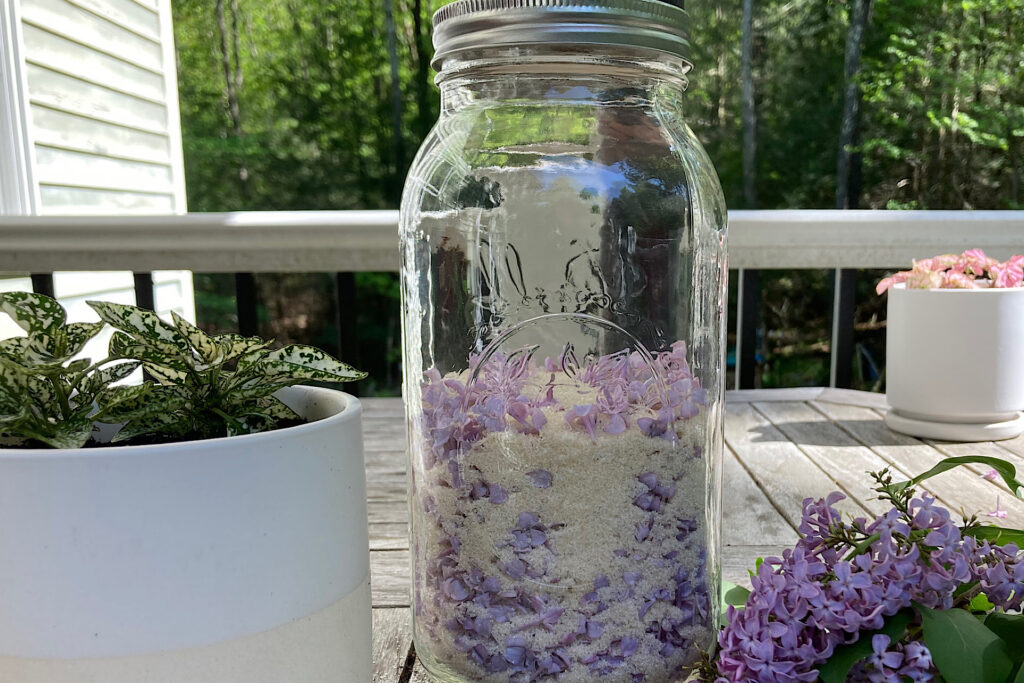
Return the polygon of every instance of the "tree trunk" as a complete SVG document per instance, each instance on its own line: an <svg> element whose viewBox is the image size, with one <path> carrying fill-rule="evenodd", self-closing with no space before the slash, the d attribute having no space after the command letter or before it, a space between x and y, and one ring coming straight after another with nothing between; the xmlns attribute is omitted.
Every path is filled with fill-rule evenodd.
<svg viewBox="0 0 1024 683"><path fill-rule="evenodd" d="M234 137L240 140L244 135L239 98L242 79L241 69L239 61L239 30L237 0L232 0L231 4L232 14L231 33L230 38L233 49L229 50L229 31L224 11L224 0L216 0L215 10L219 34L219 42L227 103L227 107ZM248 190L248 171L240 156L238 174L242 198L246 198Z"/></svg>
<svg viewBox="0 0 1024 683"><path fill-rule="evenodd" d="M405 164L405 155L404 142L402 134L402 98L397 47L397 39L392 0L383 0L385 13L387 46L390 67L392 110L392 128L394 156L394 175L396 179L403 173Z"/></svg>
<svg viewBox="0 0 1024 683"><path fill-rule="evenodd" d="M726 50L720 48L717 52L717 86L718 92L716 113L717 121L717 126L721 129L725 129L727 113L726 106L726 95L727 91L726 84ZM724 14L720 0L716 3L715 14L716 33L720 38L723 34Z"/></svg>
<svg viewBox="0 0 1024 683"><path fill-rule="evenodd" d="M742 172L743 194L746 208L756 208L757 202L755 181L756 141L756 122L752 70L753 28L753 0L743 0L743 9L741 29L741 65L743 140L742 159Z"/></svg>
<svg viewBox="0 0 1024 683"><path fill-rule="evenodd" d="M843 110L840 134L837 165L836 198L836 208L844 209L856 206L859 198L850 196L851 177L859 177L859 171L852 172L851 166L853 161L851 150L859 136L860 89L857 80L863 43L869 17L871 0L850 0L850 19L845 48L844 66L845 84Z"/></svg>
<svg viewBox="0 0 1024 683"><path fill-rule="evenodd" d="M425 26L428 22L423 22L423 0L413 0L412 11L413 16L414 42L417 69L415 82L416 92L417 110L415 130L417 137L421 140L426 137L432 126L434 117L431 106L429 72L430 39Z"/></svg>

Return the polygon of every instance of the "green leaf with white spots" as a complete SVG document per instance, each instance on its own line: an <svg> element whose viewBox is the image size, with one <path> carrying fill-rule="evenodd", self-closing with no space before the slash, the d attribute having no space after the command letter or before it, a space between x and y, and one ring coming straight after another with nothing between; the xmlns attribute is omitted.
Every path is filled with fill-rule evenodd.
<svg viewBox="0 0 1024 683"><path fill-rule="evenodd" d="M189 376L187 372L173 368L154 364L148 363L144 365L145 370L152 378L156 382L163 385L176 385L185 383Z"/></svg>
<svg viewBox="0 0 1024 683"><path fill-rule="evenodd" d="M260 360L257 364L261 372L269 377L278 377L282 376L301 381L345 382L359 380L367 377L366 373L357 370L335 359L328 354L313 347L301 345L292 345L269 352L264 359Z"/></svg>
<svg viewBox="0 0 1024 683"><path fill-rule="evenodd" d="M203 364L207 365L219 362L222 356L222 349L214 337L210 336L174 312L172 312L172 320L179 334L186 340Z"/></svg>
<svg viewBox="0 0 1024 683"><path fill-rule="evenodd" d="M125 424L111 440L112 444L122 442L141 436L150 435L157 435L169 437L178 437L187 436L192 431L193 425L184 415L177 413L156 413L133 419Z"/></svg>
<svg viewBox="0 0 1024 683"><path fill-rule="evenodd" d="M88 301L88 303L106 323L128 335L138 343L166 354L185 356L190 354L188 344L175 327L162 320L156 313L141 308L108 302Z"/></svg>
<svg viewBox="0 0 1024 683"><path fill-rule="evenodd" d="M265 350L271 342L266 342L257 337L245 337L233 334L217 335L216 340L223 350L223 358L225 363L238 359L238 369L241 370L252 365L265 355Z"/></svg>
<svg viewBox="0 0 1024 683"><path fill-rule="evenodd" d="M24 355L28 345L29 340L27 336L13 337L0 341L0 355L20 363L20 361Z"/></svg>
<svg viewBox="0 0 1024 683"><path fill-rule="evenodd" d="M69 356L73 356L81 352L86 343L96 336L106 325L102 322L96 322L94 323L70 323L64 328L66 333L67 341L67 347L64 351L64 355Z"/></svg>
<svg viewBox="0 0 1024 683"><path fill-rule="evenodd" d="M276 420L297 420L302 418L298 414L283 402L273 396L270 396L257 400L255 405L259 414L266 415Z"/></svg>
<svg viewBox="0 0 1024 683"><path fill-rule="evenodd" d="M253 373L253 367L225 377L221 387L221 392L226 398L226 402L236 404L271 395L280 389L302 381L285 376L273 378Z"/></svg>
<svg viewBox="0 0 1024 683"><path fill-rule="evenodd" d="M30 430L31 437L53 448L68 449L77 449L83 447L89 439L93 430L93 421L87 417L78 417L49 426L53 429L41 430Z"/></svg>
<svg viewBox="0 0 1024 683"><path fill-rule="evenodd" d="M51 331L64 325L66 318L66 314L62 306L52 298L39 294L27 292L5 292L0 294L0 311L7 313L18 326L30 333Z"/></svg>
<svg viewBox="0 0 1024 683"><path fill-rule="evenodd" d="M141 385L116 386L108 387L96 398L100 408L94 417L96 421L107 423L123 422L158 413L168 414L187 408L190 402L188 392L179 387L146 383Z"/></svg>
<svg viewBox="0 0 1024 683"><path fill-rule="evenodd" d="M137 360L157 365L182 372L187 372L188 365L184 357L179 354L168 354L151 346L139 342L124 332L115 332L111 337L108 354L113 359Z"/></svg>
<svg viewBox="0 0 1024 683"><path fill-rule="evenodd" d="M225 421L227 436L233 436L245 434L250 434L268 431L272 429L276 426L276 420L270 416L258 414L248 414Z"/></svg>
<svg viewBox="0 0 1024 683"><path fill-rule="evenodd" d="M24 392L22 398L28 398L29 409L35 409L36 414L43 416L59 416L60 412L57 402L57 396L50 379L37 375L26 375Z"/></svg>
<svg viewBox="0 0 1024 683"><path fill-rule="evenodd" d="M82 384L80 391L90 397L94 397L109 385L127 378L142 364L138 361L129 361L111 365L95 370Z"/></svg>
<svg viewBox="0 0 1024 683"><path fill-rule="evenodd" d="M21 400L24 395L27 384L28 377L23 368L4 358L0 358L0 395L7 395L15 398L13 400Z"/></svg>
<svg viewBox="0 0 1024 683"><path fill-rule="evenodd" d="M7 384L5 381L2 367L0 367L0 429L24 417L27 411L26 405L22 393L12 386Z"/></svg>
<svg viewBox="0 0 1024 683"><path fill-rule="evenodd" d="M264 396L253 400L232 405L227 412L237 417L254 415L266 417L272 420L298 420L302 418L280 400L272 396Z"/></svg>

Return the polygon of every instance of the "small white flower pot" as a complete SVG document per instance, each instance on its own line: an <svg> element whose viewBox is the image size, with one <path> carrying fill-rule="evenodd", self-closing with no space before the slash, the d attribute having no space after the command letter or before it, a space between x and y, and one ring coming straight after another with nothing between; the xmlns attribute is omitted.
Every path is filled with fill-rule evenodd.
<svg viewBox="0 0 1024 683"><path fill-rule="evenodd" d="M1020 411L1024 410L1024 288L959 290L955 289L917 290L898 285L889 290L887 333L886 374L887 397L891 409L885 421L893 430L916 436L957 441L980 441L1011 438L1024 433L1024 420Z"/></svg>
<svg viewBox="0 0 1024 683"><path fill-rule="evenodd" d="M161 445L89 448L84 450L0 450L0 681L23 683L362 683L371 679L371 618L367 522L360 405L357 399L333 390L298 387L277 394L310 423L261 434Z"/></svg>

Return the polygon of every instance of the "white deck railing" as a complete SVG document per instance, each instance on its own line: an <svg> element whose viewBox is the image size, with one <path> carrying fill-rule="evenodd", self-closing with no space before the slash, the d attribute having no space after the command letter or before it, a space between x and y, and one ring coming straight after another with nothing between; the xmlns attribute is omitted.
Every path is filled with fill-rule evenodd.
<svg viewBox="0 0 1024 683"><path fill-rule="evenodd" d="M190 270L202 272L315 272L396 271L399 266L397 211L321 211L317 212L250 212L124 217L0 217L0 272L43 273L65 270ZM744 276L744 269L837 269L832 334L832 384L836 386L840 367L849 367L852 338L853 301L851 292L845 291L840 269L906 267L913 259L978 247L1000 260L1024 250L1024 211L872 211L782 210L731 212L729 220L729 266L740 271L741 294L737 303L737 388L745 388L752 380L755 315L745 300L756 305L756 288Z"/></svg>
<svg viewBox="0 0 1024 683"><path fill-rule="evenodd" d="M171 216L67 217L0 217L0 272L48 272L58 270L137 270L187 269L204 272L285 272L398 270L397 211L319 211L315 212L252 212L193 214ZM1024 250L1024 211L872 211L782 210L778 211L733 211L729 220L729 264L731 268L887 268L908 265L912 259L979 246L999 259Z"/></svg>

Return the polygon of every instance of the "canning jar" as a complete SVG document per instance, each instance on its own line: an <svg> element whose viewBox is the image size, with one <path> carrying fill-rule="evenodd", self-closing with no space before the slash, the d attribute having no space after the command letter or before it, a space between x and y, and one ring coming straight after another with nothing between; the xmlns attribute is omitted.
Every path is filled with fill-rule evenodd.
<svg viewBox="0 0 1024 683"><path fill-rule="evenodd" d="M439 681L681 681L713 644L718 612L726 212L715 169L682 117L688 45L685 11L656 0L462 0L434 15L437 79L442 95L441 118L423 145L407 178L401 215L405 395L409 424L411 534L415 649L422 664Z"/></svg>

